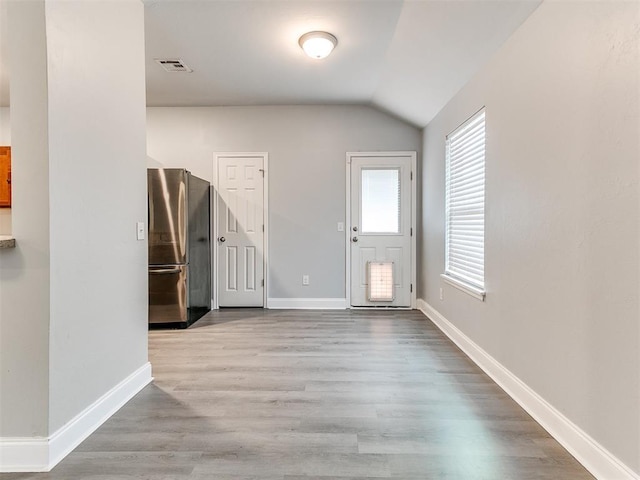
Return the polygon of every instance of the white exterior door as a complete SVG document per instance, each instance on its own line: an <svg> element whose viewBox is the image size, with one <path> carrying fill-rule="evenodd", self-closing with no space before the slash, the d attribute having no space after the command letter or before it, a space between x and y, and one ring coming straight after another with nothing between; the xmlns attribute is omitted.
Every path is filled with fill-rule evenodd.
<svg viewBox="0 0 640 480"><path fill-rule="evenodd" d="M415 242L413 236L415 200L415 186L412 173L415 169L415 152L386 153L365 153L349 154L350 166L350 289L351 307L414 307L415 299L413 288L415 276Z"/></svg>
<svg viewBox="0 0 640 480"><path fill-rule="evenodd" d="M217 154L217 190L218 194L217 217L217 281L218 303L220 307L264 307L265 240L264 227L265 223L264 200L264 177L266 154Z"/></svg>

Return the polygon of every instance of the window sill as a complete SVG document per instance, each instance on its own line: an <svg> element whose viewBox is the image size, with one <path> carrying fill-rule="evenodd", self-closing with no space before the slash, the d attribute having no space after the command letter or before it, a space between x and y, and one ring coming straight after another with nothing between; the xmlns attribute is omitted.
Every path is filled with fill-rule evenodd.
<svg viewBox="0 0 640 480"><path fill-rule="evenodd" d="M470 285L460 280L450 276L446 274L440 274L441 278L447 283L479 300L484 302L486 293L485 291L476 287Z"/></svg>

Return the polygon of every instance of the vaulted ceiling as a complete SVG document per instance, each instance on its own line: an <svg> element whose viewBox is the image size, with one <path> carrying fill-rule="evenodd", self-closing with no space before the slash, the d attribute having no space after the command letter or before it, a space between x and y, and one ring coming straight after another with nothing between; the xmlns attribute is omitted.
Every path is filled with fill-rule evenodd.
<svg viewBox="0 0 640 480"><path fill-rule="evenodd" d="M542 0L219 0L145 0L145 18L147 105L152 106L197 106L307 104L368 104L393 114L417 126L425 126L477 70L536 8ZM332 54L323 61L306 57L296 42L302 34L313 30L325 30L338 37L338 45ZM154 60L160 58L180 58L192 69L192 73L167 73ZM1 68L5 55L0 53L0 104L8 104L8 89L1 87L6 84L7 68Z"/></svg>

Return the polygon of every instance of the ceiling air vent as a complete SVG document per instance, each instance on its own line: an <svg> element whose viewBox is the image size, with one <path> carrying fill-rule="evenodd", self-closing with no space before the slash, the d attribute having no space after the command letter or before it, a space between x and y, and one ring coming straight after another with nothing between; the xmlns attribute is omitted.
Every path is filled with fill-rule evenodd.
<svg viewBox="0 0 640 480"><path fill-rule="evenodd" d="M185 72L189 73L192 72L192 69L185 65L183 61L179 59L155 59L156 62L163 67L165 71L170 72Z"/></svg>

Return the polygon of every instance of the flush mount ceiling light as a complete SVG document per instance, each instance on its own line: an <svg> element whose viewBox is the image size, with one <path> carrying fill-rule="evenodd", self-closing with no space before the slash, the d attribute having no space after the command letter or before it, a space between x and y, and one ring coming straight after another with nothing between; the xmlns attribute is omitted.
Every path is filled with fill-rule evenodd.
<svg viewBox="0 0 640 480"><path fill-rule="evenodd" d="M309 32L301 36L298 43L308 56L317 59L321 59L328 56L337 44L337 40L336 37L329 33L321 31L312 31L314 32Z"/></svg>

